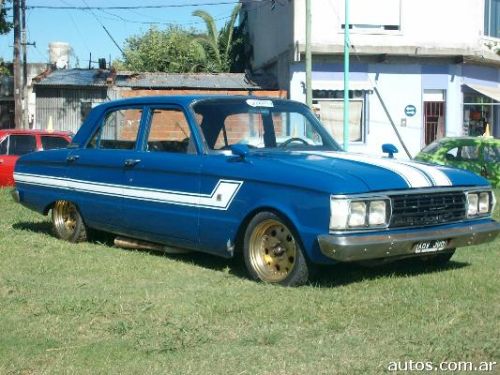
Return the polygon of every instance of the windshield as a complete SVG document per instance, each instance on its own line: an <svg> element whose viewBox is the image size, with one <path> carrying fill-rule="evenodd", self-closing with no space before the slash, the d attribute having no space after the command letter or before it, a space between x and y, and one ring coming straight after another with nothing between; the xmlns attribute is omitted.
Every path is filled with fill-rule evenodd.
<svg viewBox="0 0 500 375"><path fill-rule="evenodd" d="M202 131L209 148L213 150L227 150L233 144L246 144L249 148L266 149L324 150L331 150L336 151L341 149L329 135L311 111L305 106L299 103L283 100L260 99L250 98L227 98L222 99L208 99L196 102L193 106L197 121Z"/></svg>

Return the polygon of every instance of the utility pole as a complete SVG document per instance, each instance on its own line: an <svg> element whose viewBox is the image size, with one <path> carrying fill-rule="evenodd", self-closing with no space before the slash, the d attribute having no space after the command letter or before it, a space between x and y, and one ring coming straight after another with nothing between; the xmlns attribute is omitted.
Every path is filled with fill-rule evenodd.
<svg viewBox="0 0 500 375"><path fill-rule="evenodd" d="M14 34L14 54L13 58L14 68L14 88L15 110L15 129L21 129L23 124L22 119L22 70L20 58L20 42L21 37L20 32L20 0L13 0L13 12Z"/></svg>
<svg viewBox="0 0 500 375"><path fill-rule="evenodd" d="M22 56L23 67L22 70L23 73L22 78L22 128L27 129L29 128L28 117L28 106L27 77L28 73L27 66L27 50L26 29L26 0L21 0L21 34Z"/></svg>
<svg viewBox="0 0 500 375"><path fill-rule="evenodd" d="M343 147L345 151L348 151L349 144L350 138L349 119L350 115L349 106L349 60L350 38L349 34L350 30L349 15L349 0L345 0L345 9L344 32L344 82L343 115Z"/></svg>
<svg viewBox="0 0 500 375"><path fill-rule="evenodd" d="M311 23L312 19L311 4L311 0L306 0L306 35L305 58L306 82L306 104L312 109L312 63L311 40Z"/></svg>

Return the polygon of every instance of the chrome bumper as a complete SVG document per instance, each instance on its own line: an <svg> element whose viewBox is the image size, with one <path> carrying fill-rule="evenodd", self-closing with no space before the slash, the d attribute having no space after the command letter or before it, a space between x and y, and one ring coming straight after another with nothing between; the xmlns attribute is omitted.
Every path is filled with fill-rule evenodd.
<svg viewBox="0 0 500 375"><path fill-rule="evenodd" d="M483 223L468 223L458 227L447 226L440 228L409 230L403 232L373 233L358 233L350 235L337 235L331 234L318 236L319 245L322 253L329 258L339 261L346 262L393 257L403 257L415 255L415 244L425 241L440 240L447 240L447 249L480 244L493 241L500 232L500 223L493 221Z"/></svg>

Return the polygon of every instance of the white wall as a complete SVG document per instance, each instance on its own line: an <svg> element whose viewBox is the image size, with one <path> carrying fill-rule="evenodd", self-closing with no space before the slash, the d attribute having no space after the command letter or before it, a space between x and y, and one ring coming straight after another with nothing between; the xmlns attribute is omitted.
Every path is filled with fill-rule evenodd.
<svg viewBox="0 0 500 375"><path fill-rule="evenodd" d="M451 49L480 50L480 38L482 34L484 25L484 0L351 0L351 8L350 19L354 22L369 22L370 19L390 22L396 12L400 12L400 19L401 31L391 30L387 31L377 30L368 31L359 29L351 31L351 43L359 48L363 46L381 46L408 47L410 52L412 47L436 49L443 48ZM343 45L343 31L341 26L344 22L344 0L312 0L312 45ZM305 0L295 0L295 24L294 38L301 44L305 44Z"/></svg>

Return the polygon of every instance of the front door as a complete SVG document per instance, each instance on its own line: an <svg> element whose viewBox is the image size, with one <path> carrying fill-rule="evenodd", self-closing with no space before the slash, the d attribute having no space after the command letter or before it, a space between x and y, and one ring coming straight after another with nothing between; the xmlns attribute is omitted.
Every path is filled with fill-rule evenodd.
<svg viewBox="0 0 500 375"><path fill-rule="evenodd" d="M163 242L175 246L197 248L198 240L198 219L199 209L203 196L200 192L200 180L201 158L197 150L190 126L182 109L174 106L150 107L144 125L142 148L136 155L133 165L128 166L125 171L127 186L124 195L124 212L128 221L127 226L129 232L135 236L155 242Z"/></svg>
<svg viewBox="0 0 500 375"><path fill-rule="evenodd" d="M443 138L445 135L445 124L444 101L424 101L424 115L425 137L425 146L431 143L437 139Z"/></svg>

